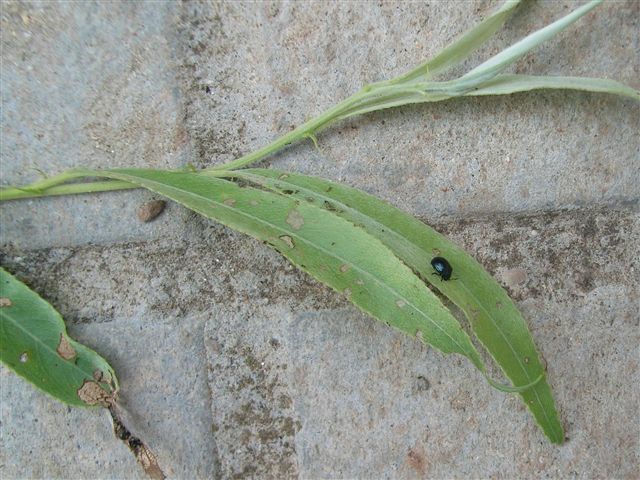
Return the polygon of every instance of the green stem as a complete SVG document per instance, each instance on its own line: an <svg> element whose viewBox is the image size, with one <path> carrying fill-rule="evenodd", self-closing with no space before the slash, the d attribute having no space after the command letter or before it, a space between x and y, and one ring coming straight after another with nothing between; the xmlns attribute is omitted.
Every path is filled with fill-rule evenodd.
<svg viewBox="0 0 640 480"><path fill-rule="evenodd" d="M306 138L312 138L317 132L335 122L352 115L354 110L359 111L359 105L371 105L366 111L376 110L375 106L385 104L389 99L404 95L408 93L429 95L437 94L444 98L461 95L469 91L477 82L467 81L468 85L455 80L443 82L427 82L408 85L399 85L396 80L391 80L368 85L355 94L284 135L264 147L225 164L212 167L204 170L235 170L259 161L283 148L288 145Z"/></svg>
<svg viewBox="0 0 640 480"><path fill-rule="evenodd" d="M288 145L305 138L312 138L320 130L327 127L332 123L340 119L343 113L347 111L356 104L371 95L373 92L370 87L364 87L363 89L312 119L299 126L290 132L280 137L271 143L257 150L225 164L212 167L205 169L205 171L220 170L231 170L238 169L261 160L266 157L278 151Z"/></svg>
<svg viewBox="0 0 640 480"><path fill-rule="evenodd" d="M507 0L500 10L444 50L434 58L403 75L390 80L369 84L355 94L265 146L228 163L203 170L204 174L217 171L238 169L261 160L295 142L308 138L316 144L316 133L333 123L352 116L411 103L433 102L470 94L479 91L505 68L541 42L557 33L596 6L601 0L595 0L548 26L518 42L458 79L439 82L427 81L432 74L443 71L467 57L502 24L521 0ZM96 177L95 173L77 169L19 188L0 188L0 201L23 198L118 190L138 187L122 182L87 182L62 185L71 180L82 177ZM599 85L597 89L592 85L588 90L628 95L637 98L637 92L620 91L619 85L614 88ZM519 85L514 91L525 90Z"/></svg>
<svg viewBox="0 0 640 480"><path fill-rule="evenodd" d="M85 171L81 169L71 169L54 176L50 177L44 179L33 183L24 188L26 190L43 191L54 186L62 184L70 180L78 178L86 177L87 175Z"/></svg>
<svg viewBox="0 0 640 480"><path fill-rule="evenodd" d="M265 146L257 150L228 163L201 170L205 174L225 170L231 170L238 169L261 160L266 157L280 150L290 144L305 138L310 138L315 142L315 134L322 129L337 121L353 114L352 112L360 106L365 106L383 103L389 97L398 96L398 87L390 85L386 82L380 82L365 87L355 94ZM41 197L46 196L89 193L137 188L132 184L117 181L87 182L65 184L66 182L79 178L95 176L95 174L82 169L74 169L20 188L10 187L0 189L0 201Z"/></svg>
<svg viewBox="0 0 640 480"><path fill-rule="evenodd" d="M139 187L131 183L118 181L108 180L110 181L97 182L70 183L66 185L54 185L44 188L34 189L33 184L23 188L8 187L6 188L0 188L0 202L7 200L22 200L28 198L49 197L63 195L73 195L81 193L87 193L108 192L116 190L128 190ZM64 176L67 172L57 176L58 177Z"/></svg>

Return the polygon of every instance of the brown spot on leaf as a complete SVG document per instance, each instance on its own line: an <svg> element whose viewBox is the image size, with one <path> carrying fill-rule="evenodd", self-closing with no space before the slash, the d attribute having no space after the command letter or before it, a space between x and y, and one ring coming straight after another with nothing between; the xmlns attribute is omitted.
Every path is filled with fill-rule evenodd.
<svg viewBox="0 0 640 480"><path fill-rule="evenodd" d="M395 303L400 308L404 308L402 307L406 306L406 301L405 301L402 299L397 299Z"/></svg>
<svg viewBox="0 0 640 480"><path fill-rule="evenodd" d="M353 291L349 288L345 288L342 293L343 293L344 296L348 298L351 296L352 292Z"/></svg>
<svg viewBox="0 0 640 480"><path fill-rule="evenodd" d="M298 210L294 209L289 212L289 213L286 219L286 223L290 225L294 230L299 230L304 224L304 219Z"/></svg>
<svg viewBox="0 0 640 480"><path fill-rule="evenodd" d="M28 360L28 353L26 352L24 352L20 355L19 360L22 363L26 363Z"/></svg>
<svg viewBox="0 0 640 480"><path fill-rule="evenodd" d="M433 254L435 255L439 255L441 254L441 250L437 248L433 248L432 251Z"/></svg>
<svg viewBox="0 0 640 480"><path fill-rule="evenodd" d="M95 381L85 380L82 386L78 390L77 392L79 399L88 405L99 405L104 407L108 407L113 404L114 400L113 395L109 392L105 390L97 383Z"/></svg>
<svg viewBox="0 0 640 480"><path fill-rule="evenodd" d="M1 297L0 300L0 308L7 307L9 307L13 305L12 301L8 298L4 297Z"/></svg>
<svg viewBox="0 0 640 480"><path fill-rule="evenodd" d="M66 360L71 360L76 357L77 353L71 344L62 332L60 335L60 340L58 346L56 350L59 355Z"/></svg>
<svg viewBox="0 0 640 480"><path fill-rule="evenodd" d="M329 211L336 213L341 213L344 211L343 210L337 207L332 203L328 201L324 201L323 204L324 208Z"/></svg>
<svg viewBox="0 0 640 480"><path fill-rule="evenodd" d="M350 267L348 264L342 264L339 269L340 269L341 272L344 273L348 271Z"/></svg>
<svg viewBox="0 0 640 480"><path fill-rule="evenodd" d="M166 202L162 200L154 200L145 203L139 207L137 213L139 220L146 223L151 221L158 217L164 210L166 206Z"/></svg>
<svg viewBox="0 0 640 480"><path fill-rule="evenodd" d="M502 302L498 302L500 301L496 302L496 308L498 309L502 309L503 305Z"/></svg>
<svg viewBox="0 0 640 480"><path fill-rule="evenodd" d="M416 334L415 335L419 340L424 342L423 333L421 330L416 330Z"/></svg>
<svg viewBox="0 0 640 480"><path fill-rule="evenodd" d="M96 382L101 382L103 378L103 373L101 370L97 369L93 372L93 377Z"/></svg>
<svg viewBox="0 0 640 480"><path fill-rule="evenodd" d="M232 207L236 204L236 200L231 198L224 200L223 203L228 206Z"/></svg>
<svg viewBox="0 0 640 480"><path fill-rule="evenodd" d="M364 285L364 281L360 279L357 279L355 282L356 284L361 286Z"/></svg>
<svg viewBox="0 0 640 480"><path fill-rule="evenodd" d="M289 248L293 249L295 245L294 244L292 237L291 237L287 235L283 235L279 237Z"/></svg>

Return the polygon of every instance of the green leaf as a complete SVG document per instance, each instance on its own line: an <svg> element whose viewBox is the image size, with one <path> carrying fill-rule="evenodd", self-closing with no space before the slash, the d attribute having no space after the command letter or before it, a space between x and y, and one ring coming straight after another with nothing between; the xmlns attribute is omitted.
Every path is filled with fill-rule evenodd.
<svg viewBox="0 0 640 480"><path fill-rule="evenodd" d="M567 15L543 28L536 31L506 49L495 55L463 76L458 81L462 84L470 83L476 85L492 78L501 72L508 66L521 58L530 51L557 34L579 19L601 3L603 0L592 0L592 1L577 8Z"/></svg>
<svg viewBox="0 0 640 480"><path fill-rule="evenodd" d="M52 306L21 282L0 267L0 360L20 375L47 393L68 404L79 406L108 406L114 401L118 391L118 383L114 371L106 361L91 349L71 339L67 334L63 320L60 315Z"/></svg>
<svg viewBox="0 0 640 480"><path fill-rule="evenodd" d="M567 89L598 93L606 93L629 97L640 101L640 92L619 82L607 79L563 76L537 76L512 74L514 75L500 75L486 82L478 89L467 93L466 96L502 95L541 89Z"/></svg>
<svg viewBox="0 0 640 480"><path fill-rule="evenodd" d="M377 198L355 189L323 179L268 169L248 169L233 171L226 174L278 192L298 201L315 204L344 218L378 239L424 280L439 290L465 313L475 334L508 378L518 387L533 383L542 375L542 380L531 388L520 393L524 401L549 439L554 443L562 443L564 439L563 429L558 417L550 388L544 377L544 370L525 320L505 291L475 259L435 230L400 210ZM452 264L455 280L442 282L434 273L429 261L436 256L442 256Z"/></svg>
<svg viewBox="0 0 640 480"><path fill-rule="evenodd" d="M445 71L451 67L461 62L468 57L491 37L505 22L514 12L522 0L507 0L500 9L474 27L441 51L434 57L415 68L406 74L391 81L391 83L400 83L409 82L418 79L425 80Z"/></svg>
<svg viewBox="0 0 640 480"><path fill-rule="evenodd" d="M423 282L379 241L354 224L323 208L282 195L199 174L139 169L119 169L104 171L92 171L92 175L112 178L133 183L165 196L205 216L263 241L278 251L297 266L344 295L358 307L382 321L433 346L444 353L456 353L468 357L480 371L485 371L481 358L465 332L457 321Z"/></svg>
<svg viewBox="0 0 640 480"><path fill-rule="evenodd" d="M604 79L582 79L570 77L529 77L514 75L505 75L499 80L495 79L503 70L545 41L556 35L600 4L602 0L593 0L553 23L533 33L497 54L458 79L438 82L428 81L432 74L464 58L474 50L473 43L468 43L469 39L486 40L508 17L516 5L508 2L494 15L461 38L434 58L405 75L386 82L380 82L365 90L366 95L362 96L340 112L338 119L345 119L353 116L410 104L442 101L459 96L490 95L506 94L521 91L549 88L575 89L584 91L609 93L627 96L638 99L638 92L620 83Z"/></svg>

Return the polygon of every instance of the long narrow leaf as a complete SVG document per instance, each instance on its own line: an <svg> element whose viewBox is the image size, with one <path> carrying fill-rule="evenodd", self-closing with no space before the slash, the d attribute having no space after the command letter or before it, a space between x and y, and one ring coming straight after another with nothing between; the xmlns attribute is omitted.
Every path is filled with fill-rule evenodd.
<svg viewBox="0 0 640 480"><path fill-rule="evenodd" d="M576 9L564 17L543 28L538 30L504 50L470 71L459 79L460 83L466 85L470 83L477 85L490 79L502 72L506 67L521 58L531 50L557 34L589 12L594 8L600 4L603 0L592 0L592 1Z"/></svg>
<svg viewBox="0 0 640 480"><path fill-rule="evenodd" d="M301 202L310 202L331 211L357 225L386 245L425 281L430 283L462 309L469 320L475 334L514 385L527 385L544 373L536 348L525 321L516 307L504 290L470 255L430 227L383 201L356 189L315 177L262 169L249 169L229 172L235 176L292 197ZM537 385L521 393L523 399L550 440L555 443L562 443L564 439L563 429L558 417L549 385L544 378ZM434 256L443 256L452 264L455 280L444 282L434 275L430 262Z"/></svg>
<svg viewBox="0 0 640 480"><path fill-rule="evenodd" d="M94 351L70 338L60 315L52 306L21 282L0 267L0 360L20 375L47 393L69 404L79 406L107 406L114 400L118 390L117 379L113 370L107 362Z"/></svg>
<svg viewBox="0 0 640 480"><path fill-rule="evenodd" d="M139 169L119 169L106 171L86 171L91 175L116 179L133 183L167 197L207 217L265 242L281 253L296 265L324 283L347 296L349 300L366 312L396 328L418 338L445 353L456 353L466 356L484 373L485 368L477 351L457 321L423 282L379 241L358 227L323 208L270 192L248 187L243 188L229 181L197 174Z"/></svg>
<svg viewBox="0 0 640 480"><path fill-rule="evenodd" d="M468 57L490 38L505 22L514 12L521 0L507 0L500 9L463 35L441 51L437 55L393 81L393 83L402 83L411 81L417 79L425 80L445 71L451 67L461 62Z"/></svg>
<svg viewBox="0 0 640 480"><path fill-rule="evenodd" d="M596 78L561 76L538 76L511 74L506 74L495 77L464 93L463 96L475 96L504 95L535 90L548 89L559 89L611 94L629 97L635 100L640 100L640 92L628 86L614 80ZM416 83L412 89L398 92L393 94L367 99L355 105L341 115L341 119L376 111L412 104L443 101L461 95L453 93L458 89L454 82L445 82ZM441 93L449 90L451 93Z"/></svg>
<svg viewBox="0 0 640 480"><path fill-rule="evenodd" d="M519 75L513 75L500 75L483 84L479 89L467 93L466 96L502 95L541 89L565 89L601 93L606 93L629 97L640 101L640 92L634 89L614 80L595 78L556 76L541 76Z"/></svg>

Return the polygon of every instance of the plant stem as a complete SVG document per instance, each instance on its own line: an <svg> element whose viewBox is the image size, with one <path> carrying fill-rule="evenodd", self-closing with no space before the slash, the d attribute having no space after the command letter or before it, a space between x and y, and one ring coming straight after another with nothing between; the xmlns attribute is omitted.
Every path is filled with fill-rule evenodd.
<svg viewBox="0 0 640 480"><path fill-rule="evenodd" d="M373 91L370 87L364 87L363 89L322 113L316 117L304 123L288 133L280 137L271 143L257 150L225 164L212 167L206 169L203 171L222 170L234 170L256 162L272 154L290 144L305 138L315 139L315 134L341 118L342 114L359 102L371 95Z"/></svg>
<svg viewBox="0 0 640 480"><path fill-rule="evenodd" d="M57 185L40 190L32 190L31 186L23 188L8 187L0 189L0 201L55 196L112 191L140 188L130 183L122 181L98 181L96 182L85 182L62 185Z"/></svg>
<svg viewBox="0 0 640 480"><path fill-rule="evenodd" d="M540 79L528 85L521 76L506 76L498 89L482 91L484 84L489 85L508 66L533 48L554 35L595 7L603 0L593 0L557 21L533 33L457 79L437 82L428 80L435 73L441 72L465 58L490 36L510 15L520 0L507 0L501 9L433 58L403 75L389 80L369 84L353 95L263 147L228 163L203 169L200 173L205 175L226 170L235 170L259 161L293 143L308 137L317 145L316 134L333 123L352 116L413 103L434 102L465 95L472 95L477 91L481 94L501 94L532 90L531 84L536 88L566 88L623 95L638 99L638 92L615 82L593 79L583 80L578 89L570 77L565 77L566 83L546 79L544 85ZM99 172L74 169L20 188L10 187L0 189L0 201L25 198L129 189L137 186L117 181L85 182L62 185L70 180L83 177L99 177Z"/></svg>
<svg viewBox="0 0 640 480"><path fill-rule="evenodd" d="M317 132L335 122L353 115L354 110L359 113L359 107L364 104L371 107L365 111L373 111L377 105L381 105L390 99L410 93L427 95L439 95L438 100L462 95L476 86L477 81L469 81L461 82L457 80L442 82L417 83L406 85L399 84L397 79L368 84L356 93L312 119L308 121L264 147L225 164L207 168L205 171L220 170L235 170L256 162L278 151L291 143L307 138L314 140Z"/></svg>

